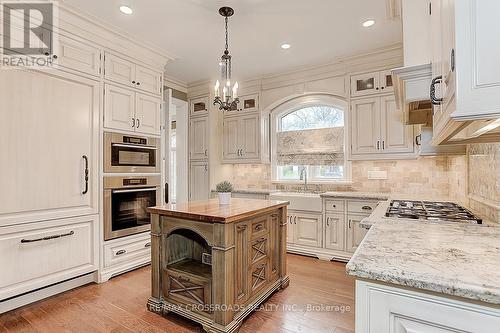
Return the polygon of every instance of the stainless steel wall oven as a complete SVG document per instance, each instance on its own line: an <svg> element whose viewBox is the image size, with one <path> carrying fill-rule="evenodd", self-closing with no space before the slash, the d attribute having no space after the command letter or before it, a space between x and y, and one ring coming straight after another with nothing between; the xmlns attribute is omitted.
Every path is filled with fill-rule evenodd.
<svg viewBox="0 0 500 333"><path fill-rule="evenodd" d="M138 233L150 230L151 220L147 208L155 205L160 202L160 176L138 176L120 177L108 176L104 178L104 239L108 240Z"/></svg>

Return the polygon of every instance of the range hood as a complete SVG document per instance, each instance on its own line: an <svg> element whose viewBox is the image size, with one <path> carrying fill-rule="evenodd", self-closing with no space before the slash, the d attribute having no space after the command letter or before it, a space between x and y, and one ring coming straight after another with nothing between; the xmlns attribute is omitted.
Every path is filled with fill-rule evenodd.
<svg viewBox="0 0 500 333"><path fill-rule="evenodd" d="M429 89L432 78L432 68L431 64L421 65L397 68L392 70L392 74L394 83L394 90L396 98L397 107L404 112L404 120L405 124L410 125L422 124L423 125L431 125L432 121L432 105L430 99Z"/></svg>

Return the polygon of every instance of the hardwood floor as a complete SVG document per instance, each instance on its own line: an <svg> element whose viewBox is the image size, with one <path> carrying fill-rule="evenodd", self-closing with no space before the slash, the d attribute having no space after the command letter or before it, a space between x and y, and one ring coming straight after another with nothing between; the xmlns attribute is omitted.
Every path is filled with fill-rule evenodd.
<svg viewBox="0 0 500 333"><path fill-rule="evenodd" d="M78 288L0 315L0 332L171 332L204 332L199 325L172 314L162 317L146 310L146 303L150 293L150 266L115 277L105 284L92 284ZM265 304L268 308L253 313L244 323L240 330L241 333L267 332L301 333L354 333L354 279L345 274L345 264L336 262L324 262L316 259L288 254L287 259L291 285L286 289L273 294ZM308 305L319 307L308 310ZM343 308L335 310L336 306Z"/></svg>

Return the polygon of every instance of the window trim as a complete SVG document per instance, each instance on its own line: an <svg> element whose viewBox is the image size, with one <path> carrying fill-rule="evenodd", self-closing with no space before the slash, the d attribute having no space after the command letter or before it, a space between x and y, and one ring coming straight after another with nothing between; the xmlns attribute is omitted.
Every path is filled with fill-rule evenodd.
<svg viewBox="0 0 500 333"><path fill-rule="evenodd" d="M276 153L277 147L277 134L281 129L280 118L288 114L303 108L314 106L328 106L343 110L344 114L344 152L346 159L344 164L345 172L345 176L342 180L338 179L326 179L322 180L312 177L311 179L308 172L308 183L313 184L352 184L352 162L347 160L348 152L349 138L349 115L348 117L349 106L347 101L341 98L332 95L322 94L313 94L290 99L282 103L270 111L271 129L270 133L271 145L271 161L272 183L297 184L303 184L302 180L286 180L278 178L278 170Z"/></svg>

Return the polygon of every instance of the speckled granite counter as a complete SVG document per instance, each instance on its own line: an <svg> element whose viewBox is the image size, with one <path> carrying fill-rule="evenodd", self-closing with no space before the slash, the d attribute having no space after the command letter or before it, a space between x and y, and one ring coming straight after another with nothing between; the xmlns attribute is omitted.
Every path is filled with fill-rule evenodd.
<svg viewBox="0 0 500 333"><path fill-rule="evenodd" d="M325 192L320 194L321 197L326 198L350 198L355 199L378 200L384 200L382 201L388 200L388 199L390 195L388 194L381 193L361 192L357 192L337 191L335 192Z"/></svg>
<svg viewBox="0 0 500 333"><path fill-rule="evenodd" d="M387 219L382 222L374 224L349 262L346 267L348 274L367 279L411 287L470 299L500 305L500 228L496 227L476 226L447 223L443 224L399 219Z"/></svg>

